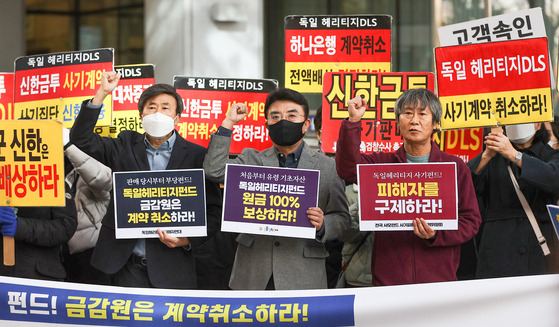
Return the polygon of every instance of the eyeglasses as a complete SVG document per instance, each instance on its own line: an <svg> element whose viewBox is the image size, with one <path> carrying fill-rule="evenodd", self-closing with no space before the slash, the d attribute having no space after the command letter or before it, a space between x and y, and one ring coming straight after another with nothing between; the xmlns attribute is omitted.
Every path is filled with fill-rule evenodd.
<svg viewBox="0 0 559 327"><path fill-rule="evenodd" d="M279 121L283 119L285 119L291 122L298 122L303 115L300 114L296 112L288 112L286 117L281 117L283 116L279 113L271 113L269 116L268 121L273 123L277 123Z"/></svg>

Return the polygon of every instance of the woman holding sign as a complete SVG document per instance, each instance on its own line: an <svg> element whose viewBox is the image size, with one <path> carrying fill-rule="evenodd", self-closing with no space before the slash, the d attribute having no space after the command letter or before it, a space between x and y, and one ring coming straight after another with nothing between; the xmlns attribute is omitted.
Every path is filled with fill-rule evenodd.
<svg viewBox="0 0 559 327"><path fill-rule="evenodd" d="M442 114L441 103L431 91L424 89L411 89L404 92L396 101L394 110L399 129L404 140L403 146L393 153L382 153L360 154L362 117L367 109L367 101L358 96L348 101L349 119L342 121L336 148L336 165L339 176L352 183L357 183L357 164L451 162L455 162L457 170L456 174L458 189L458 230L433 230L422 216L413 219L413 231L375 231L371 268L372 266L373 285L391 285L451 281L457 280L456 272L460 261L460 245L469 240L477 233L481 220L472 181L467 167L460 158L442 152L431 139L432 134L438 127Z"/></svg>
<svg viewBox="0 0 559 327"><path fill-rule="evenodd" d="M553 149L548 145L549 135L542 123L525 124L505 126L505 134L501 127L494 128L485 138L485 151L468 162L476 190L484 208L483 216L484 224L480 234L479 251L476 278L485 278L543 274L549 272L557 272L557 254L552 243L555 239L551 222L545 204L556 204L559 196L559 151ZM513 183L512 173L534 216L535 226L531 224ZM538 227L546 240L537 239ZM547 245L552 253L546 257Z"/></svg>

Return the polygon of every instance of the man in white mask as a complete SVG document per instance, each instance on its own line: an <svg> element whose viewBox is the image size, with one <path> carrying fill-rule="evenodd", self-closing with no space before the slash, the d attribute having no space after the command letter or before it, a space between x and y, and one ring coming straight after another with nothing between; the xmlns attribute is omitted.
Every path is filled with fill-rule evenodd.
<svg viewBox="0 0 559 327"><path fill-rule="evenodd" d="M505 135L501 128L494 128L485 138L485 151L467 163L470 168L474 184L482 212L484 226L477 238L479 242L476 278L506 277L550 273L556 273L559 265L557 253L559 249L553 234L553 228L546 209L546 204L556 203L559 196L559 152L548 146L549 134L540 122L505 126ZM512 180L507 171L507 166L511 167L516 179L534 214L552 254L545 257L514 188Z"/></svg>
<svg viewBox="0 0 559 327"><path fill-rule="evenodd" d="M164 84L155 84L144 91L140 97L138 107L145 134L132 131L122 131L117 138L102 137L93 132L105 97L115 89L121 76L114 72L103 72L101 80L101 84L94 98L84 102L71 132L71 142L79 148L116 172L123 171L134 171L202 168L206 148L184 140L174 129L179 121L183 106L181 97L172 86ZM115 239L115 233L113 196L103 219L98 241L91 260L93 266L110 275L114 285L123 286L191 289L197 287L195 259L192 249L203 242L203 238L174 237L169 235L164 231L158 230L159 238L139 239ZM219 227L221 212L221 195L217 184L206 181L206 196L208 235L212 235Z"/></svg>

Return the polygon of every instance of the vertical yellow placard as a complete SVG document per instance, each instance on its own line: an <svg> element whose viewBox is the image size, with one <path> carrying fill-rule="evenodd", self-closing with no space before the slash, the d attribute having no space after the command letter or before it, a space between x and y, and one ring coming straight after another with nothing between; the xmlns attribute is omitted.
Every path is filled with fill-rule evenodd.
<svg viewBox="0 0 559 327"><path fill-rule="evenodd" d="M0 205L5 206L65 206L64 170L64 161L62 131L62 123L54 120L1 120L0 125Z"/></svg>

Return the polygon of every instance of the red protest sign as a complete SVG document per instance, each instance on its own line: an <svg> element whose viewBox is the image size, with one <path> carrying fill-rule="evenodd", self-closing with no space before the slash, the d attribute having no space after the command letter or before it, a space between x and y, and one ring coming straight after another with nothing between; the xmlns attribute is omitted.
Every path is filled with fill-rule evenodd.
<svg viewBox="0 0 559 327"><path fill-rule="evenodd" d="M387 15L355 15L353 16L286 16L285 21L285 84L287 88L291 88L303 93L320 93L322 89L323 75L327 72L341 72L345 71L366 72L386 72L391 70L391 25L392 17Z"/></svg>
<svg viewBox="0 0 559 327"><path fill-rule="evenodd" d="M443 131L436 133L433 138L434 142L438 145L440 149L447 153L460 157L466 163L472 159L483 151L483 128L474 128L470 129L466 129Z"/></svg>
<svg viewBox="0 0 559 327"><path fill-rule="evenodd" d="M93 96L99 87L102 73L113 70L113 49L97 49L59 53L18 57L15 62L15 90L14 94L15 108L15 119L56 119L62 121L65 127L71 127L79 111L82 101ZM102 112L99 118L98 125L110 125L111 120L112 102L110 95L105 100Z"/></svg>
<svg viewBox="0 0 559 327"><path fill-rule="evenodd" d="M536 38L511 41L444 47L435 48L435 54L439 97L443 106L442 129L450 129L476 127L548 121L553 119L547 38Z"/></svg>
<svg viewBox="0 0 559 327"><path fill-rule="evenodd" d="M14 93L14 73L0 73L0 120L14 119L14 103L13 99Z"/></svg>
<svg viewBox="0 0 559 327"><path fill-rule="evenodd" d="M113 112L120 111L136 111L138 114L138 103L140 96L144 90L151 86L155 83L154 70L154 64L141 64L139 65L129 65L115 66L115 71L121 74L121 78L117 86L113 92Z"/></svg>
<svg viewBox="0 0 559 327"><path fill-rule="evenodd" d="M360 229L380 231L393 230L413 230L413 218L424 218L433 229L444 230L456 230L458 226L458 215L456 169L456 163L450 163L436 163L416 164L412 163L398 164L378 164L358 165Z"/></svg>
<svg viewBox="0 0 559 327"><path fill-rule="evenodd" d="M325 73L324 80L322 106L322 150L327 153L334 153L341 121L348 117L347 102L355 96L363 96L367 103L368 107L363 117L363 129L361 135L362 143L361 152L367 153L380 151L387 152L395 151L404 143L396 123L394 111L394 105L397 98L406 90L412 88L425 88L434 91L434 75L427 72L421 73Z"/></svg>
<svg viewBox="0 0 559 327"><path fill-rule="evenodd" d="M131 65L115 66L115 71L121 74L121 79L112 94L113 98L113 117L112 126L108 127L96 127L95 132L103 136L117 137L120 132L124 130L131 130L143 133L138 105L139 99L144 90L151 86L155 83L154 72L154 65L150 64L140 64L138 65Z"/></svg>
<svg viewBox="0 0 559 327"><path fill-rule="evenodd" d="M232 103L245 103L250 111L245 119L234 126L230 153L240 153L246 147L254 148L258 150L266 149L272 145L265 123L264 108L268 94L277 88L277 81L266 79L237 79L198 77L175 76L174 85L184 102L184 108L178 127L178 132L186 139L194 143L208 147L210 135L218 130Z"/></svg>

